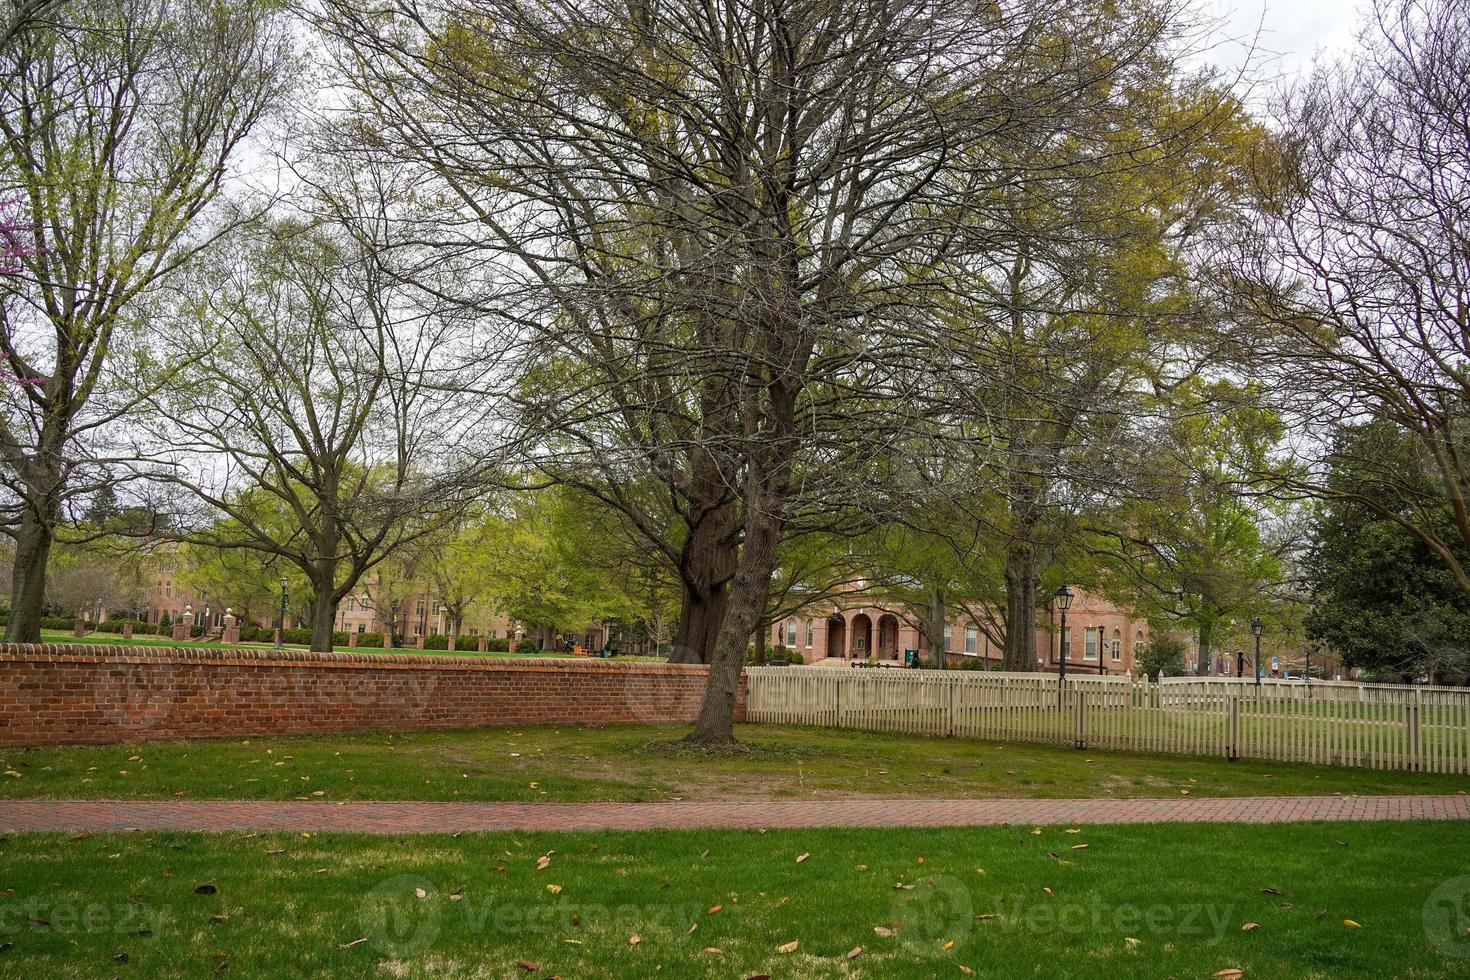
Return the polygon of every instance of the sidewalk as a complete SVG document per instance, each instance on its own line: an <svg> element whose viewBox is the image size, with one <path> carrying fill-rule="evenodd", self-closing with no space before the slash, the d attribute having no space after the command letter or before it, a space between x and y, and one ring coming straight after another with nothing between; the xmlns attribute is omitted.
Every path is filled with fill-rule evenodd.
<svg viewBox="0 0 1470 980"><path fill-rule="evenodd" d="M863 827L1153 823L1158 822L1263 823L1382 820L1470 820L1470 796L1261 797L1101 800L981 799L971 800L872 800L741 802L585 803L448 802L92 801L22 800L0 802L0 832L158 830L201 831L328 831L391 834L485 831Z"/></svg>

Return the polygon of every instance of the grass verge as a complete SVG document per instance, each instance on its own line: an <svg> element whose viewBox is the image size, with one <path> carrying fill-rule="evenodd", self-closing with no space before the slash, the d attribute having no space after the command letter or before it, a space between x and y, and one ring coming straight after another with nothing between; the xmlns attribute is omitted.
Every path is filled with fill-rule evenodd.
<svg viewBox="0 0 1470 980"><path fill-rule="evenodd" d="M677 744L683 727L619 726L603 728L536 726L425 733L246 738L0 751L0 798L445 800L653 801L671 799L760 799L1033 797L1038 798L1373 794L1444 794L1470 791L1470 777L1199 757L1158 755L813 728L746 725L737 734L750 751L733 754L699 752Z"/></svg>

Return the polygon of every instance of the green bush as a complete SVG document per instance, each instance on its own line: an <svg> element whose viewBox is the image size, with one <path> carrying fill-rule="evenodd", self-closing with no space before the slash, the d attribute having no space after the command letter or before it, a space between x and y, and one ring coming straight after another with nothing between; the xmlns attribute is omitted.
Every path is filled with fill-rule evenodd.
<svg viewBox="0 0 1470 980"><path fill-rule="evenodd" d="M949 669L971 670L982 671L989 669L986 661L982 658L965 658L957 662L953 661L947 664ZM927 658L921 656L920 662L922 667L928 667Z"/></svg>
<svg viewBox="0 0 1470 980"><path fill-rule="evenodd" d="M334 646L347 646L350 642L350 634L346 631L333 631L332 636L332 642Z"/></svg>
<svg viewBox="0 0 1470 980"><path fill-rule="evenodd" d="M455 642L455 650L462 652L473 652L478 651L479 636L465 634L458 637Z"/></svg>
<svg viewBox="0 0 1470 980"><path fill-rule="evenodd" d="M1166 633L1156 633L1151 635L1147 644L1135 654L1138 669L1149 677L1170 676L1177 676L1185 674L1185 659L1186 647L1183 641Z"/></svg>
<svg viewBox="0 0 1470 980"><path fill-rule="evenodd" d="M54 631L69 631L74 628L75 622L74 618L64 617L43 617L40 624L41 628Z"/></svg>
<svg viewBox="0 0 1470 980"><path fill-rule="evenodd" d="M309 645L311 640L311 629L304 627L289 628L284 630L282 638L284 643L300 645Z"/></svg>
<svg viewBox="0 0 1470 980"><path fill-rule="evenodd" d="M382 648L383 644L383 634L380 632L364 632L356 634L355 647L376 648Z"/></svg>
<svg viewBox="0 0 1470 980"><path fill-rule="evenodd" d="M486 650L489 652L509 652L510 646L510 639L506 637L486 637Z"/></svg>
<svg viewBox="0 0 1470 980"><path fill-rule="evenodd" d="M424 645L424 649L445 650L449 649L449 643L450 637L444 634L434 633L425 635Z"/></svg>

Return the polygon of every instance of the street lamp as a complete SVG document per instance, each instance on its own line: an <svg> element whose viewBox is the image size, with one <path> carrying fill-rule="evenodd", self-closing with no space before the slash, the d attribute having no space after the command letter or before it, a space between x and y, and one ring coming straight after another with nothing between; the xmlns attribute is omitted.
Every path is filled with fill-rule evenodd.
<svg viewBox="0 0 1470 980"><path fill-rule="evenodd" d="M1097 628L1098 633L1097 640L1098 664L1098 673L1100 676L1106 674L1105 663L1105 626L1099 625Z"/></svg>
<svg viewBox="0 0 1470 980"><path fill-rule="evenodd" d="M1066 625L1067 619L1067 612L1071 606L1074 594L1066 584L1060 587L1055 595L1055 603L1061 614L1061 644L1059 674L1058 702L1059 712L1063 706L1062 702L1068 653L1069 638Z"/></svg>
<svg viewBox="0 0 1470 980"><path fill-rule="evenodd" d="M1261 683L1261 640L1264 630L1264 623L1258 617L1251 620L1250 627L1255 639L1255 650L1254 667L1256 678L1256 685L1259 690Z"/></svg>
<svg viewBox="0 0 1470 980"><path fill-rule="evenodd" d="M288 596L287 591L289 583L287 577L283 575L279 580L279 585L281 590L277 633L275 646L277 650L283 649L284 631L284 622L288 604Z"/></svg>

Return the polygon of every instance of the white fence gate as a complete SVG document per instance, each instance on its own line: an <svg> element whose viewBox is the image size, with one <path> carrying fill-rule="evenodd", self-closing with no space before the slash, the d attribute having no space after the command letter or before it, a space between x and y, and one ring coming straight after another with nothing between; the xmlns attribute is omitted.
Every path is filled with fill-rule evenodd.
<svg viewBox="0 0 1470 980"><path fill-rule="evenodd" d="M1053 675L967 671L747 667L749 721L1035 742L1142 751L1263 759L1425 772L1470 773L1470 689L1262 681L1230 678L1175 678L1160 683L1105 676L1068 677L1063 684Z"/></svg>

